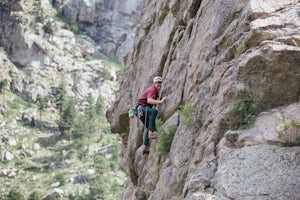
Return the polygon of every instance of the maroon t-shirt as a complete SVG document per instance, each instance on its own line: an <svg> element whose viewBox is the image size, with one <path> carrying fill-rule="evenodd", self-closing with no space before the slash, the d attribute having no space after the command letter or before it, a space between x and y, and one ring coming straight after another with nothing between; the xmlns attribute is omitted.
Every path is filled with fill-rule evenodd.
<svg viewBox="0 0 300 200"><path fill-rule="evenodd" d="M156 88L155 88L153 84L152 86L146 89L143 93L138 99L137 101L137 105L140 105L144 107L147 106L152 107L153 105L147 103L147 98L151 98L156 100L158 97L158 92Z"/></svg>

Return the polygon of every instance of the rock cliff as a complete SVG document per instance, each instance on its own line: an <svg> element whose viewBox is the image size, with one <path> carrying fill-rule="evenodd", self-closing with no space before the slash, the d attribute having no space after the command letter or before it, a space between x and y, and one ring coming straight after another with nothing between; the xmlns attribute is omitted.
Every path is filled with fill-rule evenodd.
<svg viewBox="0 0 300 200"><path fill-rule="evenodd" d="M123 139L123 156L122 167L129 176L122 199L180 200L185 199L298 199L300 184L300 103L300 17L299 13L300 3L296 0L272 0L268 1L250 0L237 1L231 0L187 0L171 0L165 1L156 0L149 2L141 17L136 33L134 47L126 62L124 76L116 102L107 115L111 124L112 131L121 135ZM156 141L152 142L149 155L143 156L141 151L143 126L136 118L130 119L127 113L130 105L134 106L137 98L145 88L151 85L152 78L157 75L164 77L163 94L168 96L168 101L159 107L159 117L164 121L163 128L171 124L178 126L168 156L158 156L156 148ZM183 116L178 109L188 105L196 108L195 115L201 120L194 120L188 125L183 123Z"/></svg>
<svg viewBox="0 0 300 200"><path fill-rule="evenodd" d="M63 15L70 16L72 12L77 18L77 20L83 30L87 32L89 36L95 40L97 44L97 51L94 53L103 53L112 56L116 56L121 61L123 61L123 57L127 54L132 47L136 23L137 23L138 17L145 4L143 0L109 0L111 1L103 0L84 0L66 1L67 0L56 3L61 7Z"/></svg>
<svg viewBox="0 0 300 200"><path fill-rule="evenodd" d="M9 60L13 62L12 67L2 67L4 77L0 80L6 79L9 80L10 89L14 92L18 93L28 100L35 102L38 95L45 96L49 94L52 98L55 93L55 88L59 83L64 82L69 92L68 96L74 96L79 100L91 93L95 96L103 95L108 100L106 101L109 105L113 100L112 92L116 86L117 75L116 74L117 69L113 67L105 67L103 60L94 59L93 55L95 51L95 42L89 37L85 35L76 35L70 30L63 28L65 26L60 20L54 20L56 13L48 0L43 0L39 4L35 1L11 1L3 5L1 10L0 33L1 31L0 45L3 46ZM46 22L50 22L50 26L53 33L48 33L45 29ZM45 13L42 20L37 19L41 10ZM4 64L9 62L5 61Z"/></svg>

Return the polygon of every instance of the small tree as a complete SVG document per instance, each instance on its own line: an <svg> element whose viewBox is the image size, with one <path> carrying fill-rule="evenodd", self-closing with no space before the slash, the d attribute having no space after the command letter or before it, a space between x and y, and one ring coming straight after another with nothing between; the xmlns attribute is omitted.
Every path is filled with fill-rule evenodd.
<svg viewBox="0 0 300 200"><path fill-rule="evenodd" d="M111 189L110 187L111 181L110 177L106 176L101 176L96 177L91 181L89 190L90 192L90 199L92 200L101 199L105 199L105 196L111 193Z"/></svg>
<svg viewBox="0 0 300 200"><path fill-rule="evenodd" d="M45 96L45 97L40 96L42 95L38 95L37 98L38 107L40 114L40 119L42 122L42 116L43 112L46 107L47 104L49 100L49 97Z"/></svg>
<svg viewBox="0 0 300 200"><path fill-rule="evenodd" d="M105 103L103 97L100 95L99 95L96 101L95 107L96 111L96 114L100 117L105 115Z"/></svg>
<svg viewBox="0 0 300 200"><path fill-rule="evenodd" d="M74 33L77 34L79 30L78 27L76 20L76 16L74 12L71 12L71 13L68 18L68 21L67 21L69 29Z"/></svg>
<svg viewBox="0 0 300 200"><path fill-rule="evenodd" d="M94 100L91 94L89 94L88 98L87 96L87 101L89 105L86 109L85 111L85 115L87 119L88 123L88 127L89 139L93 133L94 134L97 130L97 115L96 108L94 102Z"/></svg>
<svg viewBox="0 0 300 200"><path fill-rule="evenodd" d="M167 127L167 132L163 127L163 122L159 119L156 120L156 121L158 132L158 140L156 146L159 155L167 155L170 151L171 146L177 129L177 126L175 125L171 125Z"/></svg>
<svg viewBox="0 0 300 200"><path fill-rule="evenodd" d="M75 125L73 133L75 139L79 139L78 140L81 144L83 140L87 135L86 133L88 132L88 125L86 117L83 115L79 115L77 119L78 119L76 124Z"/></svg>
<svg viewBox="0 0 300 200"><path fill-rule="evenodd" d="M44 24L43 29L45 32L46 33L53 35L54 31L52 25L53 24L49 21L47 21L45 25Z"/></svg>
<svg viewBox="0 0 300 200"><path fill-rule="evenodd" d="M56 93L57 93L55 102L56 104L57 109L59 110L59 114L62 119L63 110L65 109L66 99L66 92L67 94L66 88L64 83L60 83L57 89L56 88Z"/></svg>
<svg viewBox="0 0 300 200"><path fill-rule="evenodd" d="M75 106L75 102L74 100L70 100L68 104L67 103L67 107L63 112L63 114L60 129L62 134L69 137L70 141L71 139L72 130L74 127L77 115Z"/></svg>
<svg viewBox="0 0 300 200"><path fill-rule="evenodd" d="M104 100L101 95L99 95L96 101L95 107L95 111L96 111L98 121L97 125L98 129L99 142L100 142L101 136L101 125L103 124L102 122L107 119L105 119L105 105Z"/></svg>
<svg viewBox="0 0 300 200"><path fill-rule="evenodd" d="M8 84L8 80L6 79L5 79L1 81L0 84L0 93L3 93L3 106L5 106L5 90Z"/></svg>
<svg viewBox="0 0 300 200"><path fill-rule="evenodd" d="M107 173L111 171L111 167L110 162L106 159L104 155L98 154L96 154L93 159L94 163L94 166L99 172L101 174Z"/></svg>
<svg viewBox="0 0 300 200"><path fill-rule="evenodd" d="M6 88L8 84L8 80L6 79L5 79L1 81L0 84L0 92L3 93L5 92L5 88Z"/></svg>

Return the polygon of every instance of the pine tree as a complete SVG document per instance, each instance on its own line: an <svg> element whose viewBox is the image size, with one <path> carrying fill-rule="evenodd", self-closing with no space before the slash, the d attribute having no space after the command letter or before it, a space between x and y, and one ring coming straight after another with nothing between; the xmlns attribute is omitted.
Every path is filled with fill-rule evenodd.
<svg viewBox="0 0 300 200"><path fill-rule="evenodd" d="M101 138L101 125L104 123L100 123L105 120L105 105L103 97L100 95L99 95L96 102L95 106L95 110L97 115L97 119L98 123L97 122L98 132L98 138L99 136L98 140L100 140L97 142L100 142Z"/></svg>
<svg viewBox="0 0 300 200"><path fill-rule="evenodd" d="M98 116L98 117L106 115L105 114L105 105L103 97L100 95L99 95L97 99L95 107L96 107L95 110L96 108L96 112Z"/></svg>
<svg viewBox="0 0 300 200"><path fill-rule="evenodd" d="M76 16L74 12L71 12L71 13L68 18L68 24L69 28L73 33L77 34L79 31L78 26L76 20Z"/></svg>
<svg viewBox="0 0 300 200"><path fill-rule="evenodd" d="M85 137L87 137L88 127L87 119L86 119L85 115L82 115L82 114L78 116L78 119L76 124L75 125L73 133L74 138L77 139L77 143L83 144L85 140Z"/></svg>
<svg viewBox="0 0 300 200"><path fill-rule="evenodd" d="M45 25L43 27L44 32L49 34L52 35L53 35L54 31L52 27L52 23L49 21L47 21Z"/></svg>
<svg viewBox="0 0 300 200"><path fill-rule="evenodd" d="M92 95L90 93L88 97L87 96L87 101L89 105L86 109L85 112L85 116L87 120L88 124L88 136L89 142L91 137L95 132L96 134L97 128L97 116L96 109L94 103L94 99Z"/></svg>
<svg viewBox="0 0 300 200"><path fill-rule="evenodd" d="M49 100L49 97L45 96L46 97L43 97L40 95L37 96L37 101L38 107L40 114L40 119L42 122L42 115L45 108Z"/></svg>
<svg viewBox="0 0 300 200"><path fill-rule="evenodd" d="M56 101L55 101L57 109L59 110L59 114L61 118L62 116L64 108L65 110L66 98L66 92L67 94L66 88L64 83L60 83L56 91L57 95L56 96Z"/></svg>
<svg viewBox="0 0 300 200"><path fill-rule="evenodd" d="M62 134L69 137L70 141L71 139L72 131L74 127L76 121L77 115L76 109L75 106L75 102L74 100L70 100L67 105L66 109L63 112L60 129Z"/></svg>
<svg viewBox="0 0 300 200"><path fill-rule="evenodd" d="M6 88L8 85L8 81L9 80L5 79L1 81L0 84L0 93L3 93L3 105L5 108L5 92Z"/></svg>
<svg viewBox="0 0 300 200"><path fill-rule="evenodd" d="M1 81L0 84L0 92L2 93L3 92L4 94L5 88L6 88L8 84L8 80L6 79L5 79Z"/></svg>

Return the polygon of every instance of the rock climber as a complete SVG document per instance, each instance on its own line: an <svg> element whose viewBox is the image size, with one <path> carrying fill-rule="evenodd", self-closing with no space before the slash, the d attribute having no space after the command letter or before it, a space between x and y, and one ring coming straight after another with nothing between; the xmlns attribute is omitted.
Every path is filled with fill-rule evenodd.
<svg viewBox="0 0 300 200"><path fill-rule="evenodd" d="M157 139L157 135L155 132L157 131L155 121L158 111L154 108L152 107L161 104L167 100L167 97L163 97L162 99L158 99L159 97L159 93L162 87L162 77L158 76L156 76L153 80L153 85L146 89L139 98L138 97L137 104L135 110L136 110L136 114L141 121L142 121L145 126L145 128L143 144L144 145L143 154L148 154L149 152L149 139Z"/></svg>

